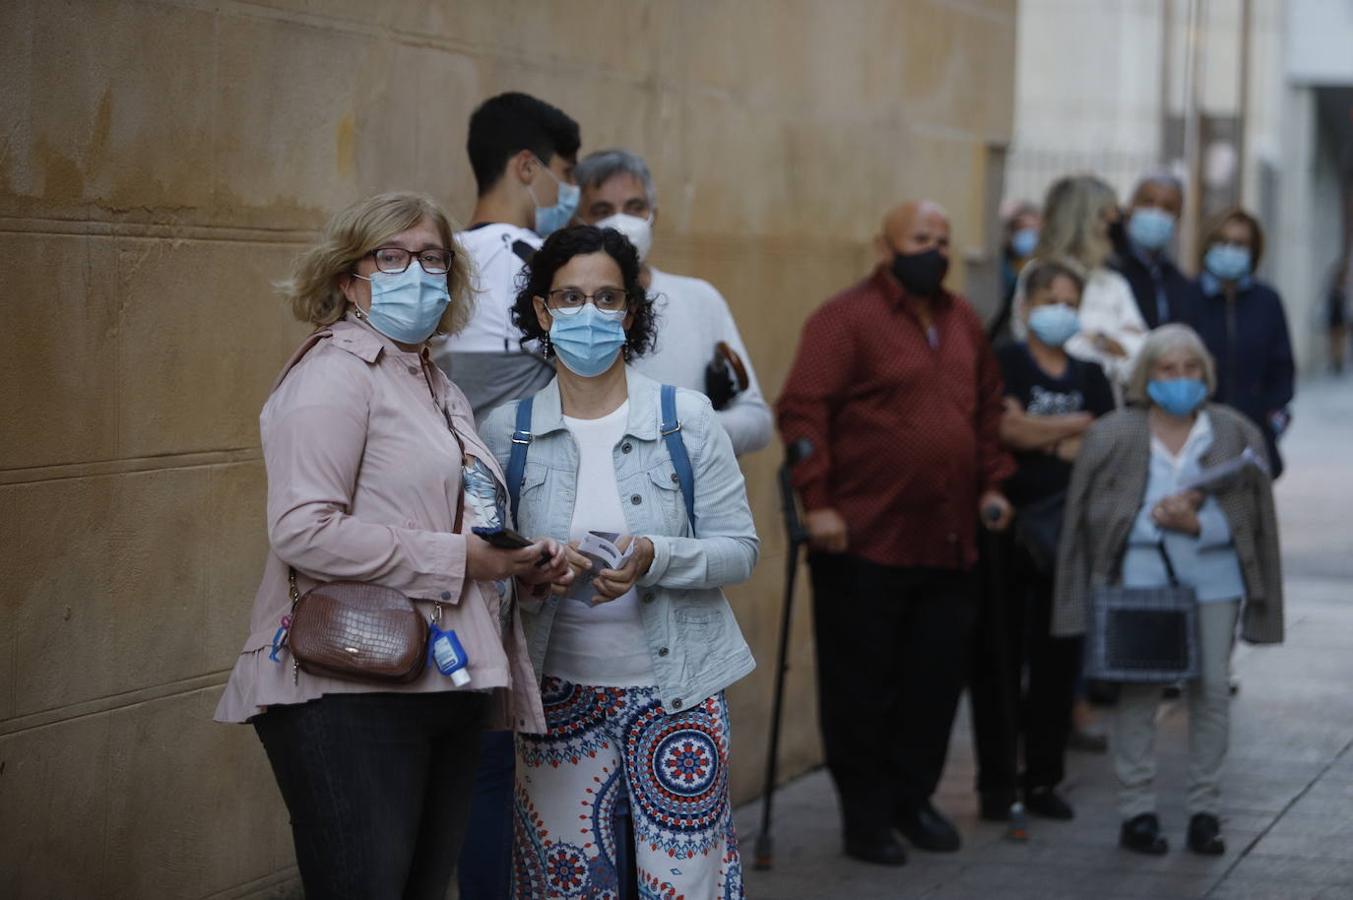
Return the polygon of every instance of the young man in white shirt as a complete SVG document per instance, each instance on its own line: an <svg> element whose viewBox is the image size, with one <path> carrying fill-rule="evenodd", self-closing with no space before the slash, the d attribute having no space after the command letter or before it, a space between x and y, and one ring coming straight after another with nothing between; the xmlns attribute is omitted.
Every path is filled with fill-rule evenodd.
<svg viewBox="0 0 1353 900"><path fill-rule="evenodd" d="M575 172L582 194L577 218L586 224L614 228L627 236L638 251L642 265L641 284L654 299L658 322L655 348L632 363L636 370L658 381L706 393L713 403L738 455L762 449L770 442L773 416L762 395L750 359L726 301L712 285L703 280L662 272L646 262L657 216L656 193L648 166L640 156L619 148L592 153L579 163ZM732 354L725 355L716 348L724 344Z"/></svg>
<svg viewBox="0 0 1353 900"><path fill-rule="evenodd" d="M476 305L470 325L435 348L434 359L470 400L477 421L498 405L535 393L554 377L554 369L533 344L522 345L520 331L512 324L510 311L515 299L517 275L547 235L570 222L578 205L578 190L573 173L580 142L579 124L554 106L523 93L507 92L484 101L470 117L467 149L479 192L469 228L455 236L474 262Z"/></svg>
<svg viewBox="0 0 1353 900"><path fill-rule="evenodd" d="M520 331L510 320L519 274L549 233L568 224L577 210L578 192L573 172L580 143L579 124L554 106L523 93L509 92L488 99L477 108L469 120L467 150L479 192L469 228L455 237L473 261L474 312L466 329L434 346L434 359L469 399L478 422L500 404L534 394L555 376L554 367L533 344L522 345ZM496 731L484 733L470 816L458 867L459 896L465 900L505 898L509 892L514 757L512 732Z"/></svg>

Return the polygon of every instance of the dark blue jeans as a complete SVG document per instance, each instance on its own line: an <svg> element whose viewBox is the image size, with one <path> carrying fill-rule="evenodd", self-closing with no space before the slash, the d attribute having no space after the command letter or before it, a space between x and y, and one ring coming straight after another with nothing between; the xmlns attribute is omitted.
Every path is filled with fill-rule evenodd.
<svg viewBox="0 0 1353 900"><path fill-rule="evenodd" d="M481 735L480 758L475 780L468 831L461 849L457 872L460 900L506 900L510 895L512 844L514 839L513 804L515 765L514 733L506 731L486 731ZM634 839L627 803L616 808L616 834L626 837L617 855L617 874L623 900L637 897Z"/></svg>
<svg viewBox="0 0 1353 900"><path fill-rule="evenodd" d="M512 813L515 765L514 733L510 731L486 731L481 735L478 771L475 776L468 832L460 853L457 876L461 900L506 900L510 895L510 885L513 831Z"/></svg>
<svg viewBox="0 0 1353 900"><path fill-rule="evenodd" d="M307 900L390 898L439 900L445 895L465 829L481 734L487 713L487 696L479 693L443 692L417 694L385 693L331 694L303 704L274 706L251 720L264 746L291 819L297 860Z"/></svg>

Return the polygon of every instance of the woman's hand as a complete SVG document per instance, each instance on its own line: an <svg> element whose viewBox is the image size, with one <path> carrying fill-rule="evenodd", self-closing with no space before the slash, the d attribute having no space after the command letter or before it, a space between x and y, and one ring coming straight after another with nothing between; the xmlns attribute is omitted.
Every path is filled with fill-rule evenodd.
<svg viewBox="0 0 1353 900"><path fill-rule="evenodd" d="M526 585L533 586L558 582L566 585L572 582L574 576L569 564L565 545L551 539L544 539L531 546L543 548L537 556L535 563L528 572L517 574L517 578Z"/></svg>
<svg viewBox="0 0 1353 900"><path fill-rule="evenodd" d="M1152 510L1152 517L1156 524L1163 529L1187 534L1197 537L1200 533L1201 527L1197 514L1203 499L1201 493L1196 491L1189 491L1183 493L1170 495L1161 499Z"/></svg>
<svg viewBox="0 0 1353 900"><path fill-rule="evenodd" d="M568 570L568 577L563 580L556 580L552 587L552 592L557 595L562 595L568 592L574 581L591 569L591 561L578 550L581 542L574 540L563 546Z"/></svg>
<svg viewBox="0 0 1353 900"><path fill-rule="evenodd" d="M529 584L539 583L541 570L554 571L555 557L563 555L557 541L545 538L521 549L498 549L473 533L466 535L467 549L466 574L471 580L494 581L515 577L521 578Z"/></svg>
<svg viewBox="0 0 1353 900"><path fill-rule="evenodd" d="M593 599L593 605L614 600L631 590L638 579L648 572L654 558L654 548L651 540L645 537L624 536L615 543L622 552L633 542L635 551L620 569L602 569L592 583L597 592Z"/></svg>
<svg viewBox="0 0 1353 900"><path fill-rule="evenodd" d="M1060 440L1053 446L1050 452L1063 461L1074 464L1078 456L1083 442L1082 436L1075 436Z"/></svg>
<svg viewBox="0 0 1353 900"><path fill-rule="evenodd" d="M1091 335L1091 344L1101 352L1109 356L1117 358L1125 358L1129 355L1123 345L1103 332L1096 332Z"/></svg>

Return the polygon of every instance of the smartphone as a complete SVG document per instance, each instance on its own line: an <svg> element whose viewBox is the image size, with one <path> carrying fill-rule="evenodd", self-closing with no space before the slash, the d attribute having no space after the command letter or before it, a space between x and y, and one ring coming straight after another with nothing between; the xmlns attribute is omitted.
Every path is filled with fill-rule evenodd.
<svg viewBox="0 0 1353 900"><path fill-rule="evenodd" d="M511 529L500 526L496 527L488 527L476 526L471 529L473 533L482 538L492 546L498 549L518 549L530 546L533 542ZM551 558L548 552L542 551L540 558L535 562L537 567L547 565Z"/></svg>
<svg viewBox="0 0 1353 900"><path fill-rule="evenodd" d="M482 538L497 549L518 549L530 546L532 542L510 528L500 527L481 527L477 526L472 528L472 532Z"/></svg>

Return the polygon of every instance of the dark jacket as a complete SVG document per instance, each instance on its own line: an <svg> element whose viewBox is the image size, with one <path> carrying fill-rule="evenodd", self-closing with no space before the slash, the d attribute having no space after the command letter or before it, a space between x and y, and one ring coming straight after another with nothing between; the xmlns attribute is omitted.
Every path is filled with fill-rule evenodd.
<svg viewBox="0 0 1353 900"><path fill-rule="evenodd" d="M1058 557L1051 632L1058 636L1082 635L1086 627L1086 610L1092 589L1115 581L1123 551L1146 492L1149 475L1151 433L1146 409L1131 406L1100 418L1085 434L1084 442L1072 472ZM1283 641L1283 594L1277 523L1270 477L1252 470L1215 494L1231 530L1246 589L1242 620L1242 637L1252 643L1277 643ZM1208 404L1214 437L1201 462L1210 466L1239 456L1247 446L1264 454L1262 435L1247 419L1222 405Z"/></svg>
<svg viewBox="0 0 1353 900"><path fill-rule="evenodd" d="M1213 399L1238 409L1259 427L1266 440L1275 478L1281 473L1283 465L1278 451L1272 416L1287 407L1294 397L1294 360L1284 309L1279 295L1269 286L1253 279L1242 282L1234 298L1228 300L1216 279L1205 273L1197 282L1200 301L1187 321L1199 334L1217 362L1217 388Z"/></svg>
<svg viewBox="0 0 1353 900"><path fill-rule="evenodd" d="M1147 327L1152 329L1171 322L1187 322L1200 299L1197 285L1180 271L1173 261L1162 253L1152 261L1129 248L1117 254L1110 265L1128 281ZM1162 298L1168 315L1162 320L1159 309Z"/></svg>

